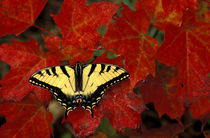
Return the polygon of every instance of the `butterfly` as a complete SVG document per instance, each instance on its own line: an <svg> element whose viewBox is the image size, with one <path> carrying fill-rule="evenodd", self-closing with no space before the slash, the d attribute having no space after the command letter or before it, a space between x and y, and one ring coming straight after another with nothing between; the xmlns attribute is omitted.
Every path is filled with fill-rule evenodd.
<svg viewBox="0 0 210 138"><path fill-rule="evenodd" d="M74 110L80 105L85 109L90 111L93 118L93 107L99 103L103 95L104 95L105 89L121 81L129 78L129 73L124 69L116 65L101 63L82 64L78 61L75 66L66 65L62 65L49 67L39 70L32 75L29 79L30 83L44 88L50 90L55 97L58 102L65 108L65 117L67 118L69 112Z"/></svg>

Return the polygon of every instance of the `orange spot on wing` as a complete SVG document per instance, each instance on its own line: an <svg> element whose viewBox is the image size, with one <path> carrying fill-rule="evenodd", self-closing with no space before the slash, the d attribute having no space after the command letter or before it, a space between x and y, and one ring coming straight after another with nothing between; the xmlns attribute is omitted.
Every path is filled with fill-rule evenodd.
<svg viewBox="0 0 210 138"><path fill-rule="evenodd" d="M82 102L82 98L80 98L76 100L77 103L81 103Z"/></svg>

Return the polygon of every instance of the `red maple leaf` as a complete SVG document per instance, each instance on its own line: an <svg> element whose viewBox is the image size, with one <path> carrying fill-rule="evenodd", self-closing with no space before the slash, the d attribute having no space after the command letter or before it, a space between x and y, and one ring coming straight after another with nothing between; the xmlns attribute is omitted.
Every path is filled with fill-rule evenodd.
<svg viewBox="0 0 210 138"><path fill-rule="evenodd" d="M205 95L209 95L209 87L206 81L207 76L210 70L209 62L210 56L209 58L210 53L208 49L210 46L210 36L208 32L210 28L210 24L205 22L197 21L195 19L195 12L191 10L186 10L182 22L181 26L176 26L168 25L166 29L165 35L165 39L162 45L159 49L157 55L157 60L168 65L176 65L178 68L178 77L175 77L174 80L173 85L178 87L177 91L178 97L183 99L183 101L187 104L191 103L192 98L199 97Z"/></svg>
<svg viewBox="0 0 210 138"><path fill-rule="evenodd" d="M0 17L0 36L1 36L13 33L17 35L21 33L28 28L28 27L33 25L36 19L42 10L45 5L47 1L48 0L30 0L32 1L24 0L1 0L0 3L0 12L1 10Z"/></svg>
<svg viewBox="0 0 210 138"><path fill-rule="evenodd" d="M157 41L152 38L148 35L144 34L146 33L149 26L149 22L143 10L138 10L134 12L130 10L127 6L124 6L124 8L122 11L123 16L121 18L117 18L115 23L110 23L107 27L107 32L102 39L102 47L109 50L115 51L115 53L124 57L125 61L125 69L130 73L131 85L134 86L139 80L143 80L149 74L155 74L155 68L154 59L153 57L156 52L157 48L158 50L158 45Z"/></svg>
<svg viewBox="0 0 210 138"><path fill-rule="evenodd" d="M98 27L105 24L110 22L112 19L111 17L115 14L118 8L118 6L113 3L107 2L106 1L102 2L95 3L88 6L86 4L86 0L74 1L76 0L70 0L68 1L64 1L61 11L59 15L54 15L54 19L57 25L62 29L63 41L63 45L72 46L78 46L82 48L87 48L91 50L96 48L100 37L99 33L96 31Z"/></svg>
<svg viewBox="0 0 210 138"><path fill-rule="evenodd" d="M52 132L51 126L52 116L49 112L47 112L45 107L41 105L39 101L35 95L31 93L25 97L22 101L17 103L13 102L6 102L0 103L0 114L5 116L6 120L6 124L3 124L0 128L0 137L4 138L9 137L35 137L33 136L40 137L49 137Z"/></svg>

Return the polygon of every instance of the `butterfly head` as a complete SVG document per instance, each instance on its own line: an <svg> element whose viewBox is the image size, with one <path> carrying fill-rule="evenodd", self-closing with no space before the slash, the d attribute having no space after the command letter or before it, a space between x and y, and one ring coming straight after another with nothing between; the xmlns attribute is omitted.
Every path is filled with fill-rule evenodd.
<svg viewBox="0 0 210 138"><path fill-rule="evenodd" d="M80 62L77 62L75 67L75 71L79 73L80 71L81 73L82 67L82 66Z"/></svg>

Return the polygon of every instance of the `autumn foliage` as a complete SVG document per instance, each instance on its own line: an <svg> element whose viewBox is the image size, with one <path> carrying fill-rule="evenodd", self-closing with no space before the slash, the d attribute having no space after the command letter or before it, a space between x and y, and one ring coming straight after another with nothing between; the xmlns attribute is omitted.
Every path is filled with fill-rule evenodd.
<svg viewBox="0 0 210 138"><path fill-rule="evenodd" d="M10 71L0 80L0 114L4 119L0 119L0 137L48 137L56 135L56 125L60 125L71 122L73 130L71 135L76 136L106 137L113 136L117 137L126 136L140 136L144 137L151 136L178 136L190 129L182 119L187 115L202 124L201 129L202 136L207 136L208 133L204 127L210 116L210 77L209 73L210 69L210 15L209 8L210 4L205 0L138 0L134 1L124 0L118 0L94 2L89 0L66 0L62 3L54 3L44 0L33 0L29 1L23 0L5 0L0 2L0 60L6 63L10 66ZM115 64L125 68L130 73L130 79L106 90L105 94L98 106L93 108L94 114L94 118L91 117L89 112L80 107L70 113L67 119L63 119L63 114L60 116L51 109L52 98L49 91L29 84L28 80L32 73L42 68L56 65L67 64L74 65L78 61L85 63L91 62L104 63ZM170 124L163 126L158 130L148 130L143 127L145 123L143 119L144 113L153 110L148 104L153 103L156 115L160 118L165 115L169 116L171 120L175 120L176 124ZM113 132L106 131L103 125L108 123ZM162 32L164 37L162 40L157 37L159 32ZM155 30L154 35L150 30ZM45 18L49 18L45 23Z"/></svg>

